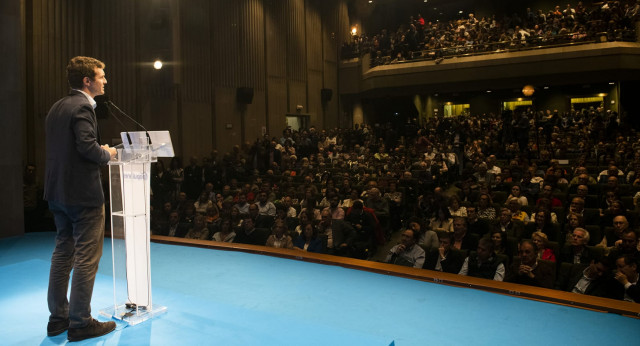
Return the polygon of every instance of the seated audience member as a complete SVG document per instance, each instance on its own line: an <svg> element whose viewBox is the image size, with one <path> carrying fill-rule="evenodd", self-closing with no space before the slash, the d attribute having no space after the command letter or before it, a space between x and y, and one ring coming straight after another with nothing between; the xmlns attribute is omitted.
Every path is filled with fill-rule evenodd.
<svg viewBox="0 0 640 346"><path fill-rule="evenodd" d="M505 273L505 266L499 258L494 252L494 245L491 239L484 237L483 236L478 243L476 252L472 252L465 260L459 273L460 275L471 276L480 278L491 279L497 281L503 281Z"/></svg>
<svg viewBox="0 0 640 346"><path fill-rule="evenodd" d="M308 224L314 224L315 227L315 225L312 213L309 211L310 212L301 213L298 219L298 225L296 226L292 235L293 237L297 237L299 235L304 231L304 227Z"/></svg>
<svg viewBox="0 0 640 346"><path fill-rule="evenodd" d="M612 283L613 278L612 273L612 262L605 258L601 258L596 260L592 260L586 268L582 265L573 265L564 278L559 278L555 288L565 291L587 295L597 296L601 297L614 298L613 286Z"/></svg>
<svg viewBox="0 0 640 346"><path fill-rule="evenodd" d="M528 200L526 196L522 195L521 191L521 187L518 185L513 185L511 188L511 192L509 196L507 197L507 201L514 199L522 206L528 206Z"/></svg>
<svg viewBox="0 0 640 346"><path fill-rule="evenodd" d="M249 213L248 215L252 220L256 228L271 228L274 222L274 218L272 216L260 214L258 205L255 203L249 204ZM259 244L262 245L264 244Z"/></svg>
<svg viewBox="0 0 640 346"><path fill-rule="evenodd" d="M269 202L267 192L263 191L258 194L257 203L254 203L257 205L258 209L260 215L264 215L272 217L275 217L276 213L276 208L274 204L270 201Z"/></svg>
<svg viewBox="0 0 640 346"><path fill-rule="evenodd" d="M276 220L273 227L273 232L268 238L265 244L267 247L293 249L293 242L291 236L289 236L286 226L283 220Z"/></svg>
<svg viewBox="0 0 640 346"><path fill-rule="evenodd" d="M418 243L421 246L427 251L432 248L439 248L439 242L437 233L429 229L423 230L424 229L421 224L420 220L417 218L410 220L408 227L418 234L420 234L420 239Z"/></svg>
<svg viewBox="0 0 640 346"><path fill-rule="evenodd" d="M332 255L343 256L350 256L353 243L356 237L356 234L351 225L343 220L332 220L331 215L327 210L321 213L321 220L319 224L319 234L323 235L327 237L327 253Z"/></svg>
<svg viewBox="0 0 640 346"><path fill-rule="evenodd" d="M496 221L493 226L493 231L498 231L504 234L505 238L508 237L514 237L520 239L524 230L524 226L522 222L513 219L511 210L507 208L502 208L500 211L500 217Z"/></svg>
<svg viewBox="0 0 640 346"><path fill-rule="evenodd" d="M200 195L199 199L194 203L195 211L200 214L205 214L207 210L208 207L210 207L214 206L214 203L209 199L209 195L207 192L203 191Z"/></svg>
<svg viewBox="0 0 640 346"><path fill-rule="evenodd" d="M459 272L466 257L466 252L458 250L452 247L453 241L453 233L441 232L438 235L439 247L428 250L423 268L426 269L439 271L456 274Z"/></svg>
<svg viewBox="0 0 640 346"><path fill-rule="evenodd" d="M478 238L475 234L467 233L467 223L465 219L461 217L456 217L453 222L453 235L454 241L452 245L455 248L461 250L472 250L476 248L478 243Z"/></svg>
<svg viewBox="0 0 640 346"><path fill-rule="evenodd" d="M553 196L553 186L549 184L544 184L543 187L542 191L541 191L539 200L543 198L549 199L551 203L551 208L562 207L562 201L556 197ZM538 204L538 201L535 203Z"/></svg>
<svg viewBox="0 0 640 346"><path fill-rule="evenodd" d="M368 258L374 246L375 241L374 236L374 231L376 223L374 217L371 213L364 211L364 207L362 201L355 201L348 214L344 219L345 222L351 225L355 233L355 238L353 241L353 255L358 258L364 259ZM330 210L326 209L322 212L330 212Z"/></svg>
<svg viewBox="0 0 640 346"><path fill-rule="evenodd" d="M600 172L597 179L599 184L605 184L608 182L608 178L611 177L617 177L620 184L623 184L624 182L625 177L624 172L618 169L615 165L610 165L607 170L604 170Z"/></svg>
<svg viewBox="0 0 640 346"><path fill-rule="evenodd" d="M290 196L286 196L281 199L282 208L283 207L286 213L286 217L291 218L296 218L297 216L297 211L292 207L293 201L292 203L292 199Z"/></svg>
<svg viewBox="0 0 640 346"><path fill-rule="evenodd" d="M185 238L190 239L196 239L205 240L209 238L209 234L210 232L206 225L204 215L199 214L195 216L193 225L192 226L185 236Z"/></svg>
<svg viewBox="0 0 640 346"><path fill-rule="evenodd" d="M237 207L240 213L241 214L245 215L249 214L249 204L247 201L246 194L242 193L238 194L238 199L237 203L233 206Z"/></svg>
<svg viewBox="0 0 640 346"><path fill-rule="evenodd" d="M478 218L486 220L490 222L496 218L496 213L495 208L490 204L492 204L490 196L488 193L481 193L479 196L478 202L476 210Z"/></svg>
<svg viewBox="0 0 640 346"><path fill-rule="evenodd" d="M185 224L181 224L179 221L179 215L178 211L172 211L169 216L169 222L161 227L158 231L153 233L155 235L160 235L174 237L184 237L188 230Z"/></svg>
<svg viewBox="0 0 640 346"><path fill-rule="evenodd" d="M241 226L239 230L236 234L234 241L236 243L240 243L254 245L265 245L260 242L259 236L253 221L250 217L246 217L243 221Z"/></svg>
<svg viewBox="0 0 640 346"><path fill-rule="evenodd" d="M453 230L452 224L453 220L449 211L447 207L443 206L439 206L435 212L434 217L430 218L429 223L429 229L435 232L452 232Z"/></svg>
<svg viewBox="0 0 640 346"><path fill-rule="evenodd" d="M618 241L621 242L623 232L629 228L629 224L625 216L616 216L613 220L613 229L609 231L606 231L601 242L596 246L604 248L606 254L608 255L609 251L613 248Z"/></svg>
<svg viewBox="0 0 640 346"><path fill-rule="evenodd" d="M585 228L584 218L580 215L575 213L571 213L567 216L567 220L562 231L562 235L560 237L562 244L567 244L571 242L573 235L573 231L577 228Z"/></svg>
<svg viewBox="0 0 640 346"><path fill-rule="evenodd" d="M624 255L630 255L636 259L640 259L638 249L638 234L635 230L631 228L627 228L622 232L621 239L615 242L614 246L611 249L608 256L611 258L616 259Z"/></svg>
<svg viewBox="0 0 640 346"><path fill-rule="evenodd" d="M365 206L374 210L376 215L379 219L384 218L389 218L389 205L387 199L382 197L379 189L373 186L368 192L364 202Z"/></svg>
<svg viewBox="0 0 640 346"><path fill-rule="evenodd" d="M494 230L491 234L491 239L494 244L494 252L498 255L503 255L507 257L509 263L511 262L513 255L511 248L508 246L506 234L498 230Z"/></svg>
<svg viewBox="0 0 640 346"><path fill-rule="evenodd" d="M418 268L422 268L425 260L425 252L417 243L419 235L409 228L402 233L400 244L396 245L390 249L385 260L386 263L388 263Z"/></svg>
<svg viewBox="0 0 640 346"><path fill-rule="evenodd" d="M467 217L467 211L466 207L461 205L461 203L460 199L456 194L449 199L449 206L448 208L450 213L452 217L454 216Z"/></svg>
<svg viewBox="0 0 640 346"><path fill-rule="evenodd" d="M557 240L557 234L556 230L554 226L550 220L550 215L549 211L544 209L540 209L535 216L534 222L527 224L524 231L522 238L527 239L531 239L533 232L541 232L547 235L548 239Z"/></svg>
<svg viewBox="0 0 640 346"><path fill-rule="evenodd" d="M538 250L538 259L547 260L552 262L556 262L555 254L552 249L548 247L548 242L549 242L548 238L546 234L539 231L537 231L532 234L531 240L537 246Z"/></svg>
<svg viewBox="0 0 640 346"><path fill-rule="evenodd" d="M551 203L549 199L545 198L539 198L534 208L534 212L530 215L529 219L533 221L535 220L535 216L537 211L543 209L549 211L550 211L550 222L553 224L558 224L559 222L558 218L556 213L552 211Z"/></svg>
<svg viewBox="0 0 640 346"><path fill-rule="evenodd" d="M235 238L236 234L233 230L232 224L230 219L224 218L219 222L219 230L213 236L211 240L221 242L233 242Z"/></svg>
<svg viewBox="0 0 640 346"><path fill-rule="evenodd" d="M329 193L327 197L327 199L329 202L329 206L328 206L322 210L327 210L331 213L332 217L332 219L344 219L345 217L345 212L343 208L339 207L340 200L337 194L335 193Z"/></svg>
<svg viewBox="0 0 640 346"><path fill-rule="evenodd" d="M316 227L312 223L308 223L304 225L303 232L295 239L293 243L294 249L310 252L319 253L325 253L324 246L322 239L318 236L318 232Z"/></svg>
<svg viewBox="0 0 640 346"><path fill-rule="evenodd" d="M215 203L214 205L207 207L205 214L204 213L205 219L205 223L206 223L208 227L212 227L213 224L217 223L218 220L220 216L219 210L216 206Z"/></svg>
<svg viewBox="0 0 640 346"><path fill-rule="evenodd" d="M490 230L490 224L487 220L478 218L477 209L475 206L467 207L467 217L468 231L476 236L481 237L487 234Z"/></svg>
<svg viewBox="0 0 640 346"><path fill-rule="evenodd" d="M572 234L571 241L561 249L560 260L562 262L576 264L588 264L595 259L594 256L596 255L587 248L590 237L589 232L583 228L575 228Z"/></svg>
<svg viewBox="0 0 640 346"><path fill-rule="evenodd" d="M506 203L506 207L511 211L512 215L512 219L522 222L524 224L526 224L530 222L530 218L528 214L525 212L521 210L521 204L514 198L510 198L512 199L508 199Z"/></svg>
<svg viewBox="0 0 640 346"><path fill-rule="evenodd" d="M617 272L615 274L615 278L622 286L624 290L623 300L638 303L640 302L640 288L638 285L638 265L636 259L629 255L625 255L618 258L616 261Z"/></svg>
<svg viewBox="0 0 640 346"><path fill-rule="evenodd" d="M520 242L519 254L519 258L514 258L513 262L507 275L504 281L546 288L553 288L555 278L554 267L552 263L545 261L539 261L537 257L538 253L537 247L531 240L524 240Z"/></svg>

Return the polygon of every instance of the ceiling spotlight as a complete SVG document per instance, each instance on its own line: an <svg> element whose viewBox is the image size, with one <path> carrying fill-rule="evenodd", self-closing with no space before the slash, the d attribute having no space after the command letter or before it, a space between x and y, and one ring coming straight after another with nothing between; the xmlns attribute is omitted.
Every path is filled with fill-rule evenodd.
<svg viewBox="0 0 640 346"><path fill-rule="evenodd" d="M163 64L161 60L157 59L159 60L155 60L153 64L154 69L158 70L162 68Z"/></svg>

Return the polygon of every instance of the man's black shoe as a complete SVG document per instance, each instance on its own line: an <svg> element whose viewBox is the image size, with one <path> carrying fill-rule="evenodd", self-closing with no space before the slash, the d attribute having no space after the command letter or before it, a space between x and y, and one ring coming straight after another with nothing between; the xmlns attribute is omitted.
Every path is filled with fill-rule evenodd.
<svg viewBox="0 0 640 346"><path fill-rule="evenodd" d="M49 322L47 326L47 334L49 337L56 336L64 332L68 329L69 325L69 319L65 319L65 320L54 322Z"/></svg>
<svg viewBox="0 0 640 346"><path fill-rule="evenodd" d="M79 341L91 338L102 336L108 334L116 328L116 323L111 321L107 322L100 322L94 319L92 319L87 326L80 328L68 328L68 340L72 342Z"/></svg>

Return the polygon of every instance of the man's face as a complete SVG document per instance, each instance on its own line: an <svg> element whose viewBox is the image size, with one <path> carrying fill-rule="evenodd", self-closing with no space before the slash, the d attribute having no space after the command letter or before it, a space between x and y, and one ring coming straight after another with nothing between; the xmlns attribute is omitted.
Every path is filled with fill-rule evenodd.
<svg viewBox="0 0 640 346"><path fill-rule="evenodd" d="M622 242L621 247L625 252L629 252L632 251L637 248L637 237L635 233L636 232L626 232L621 236Z"/></svg>
<svg viewBox="0 0 640 346"><path fill-rule="evenodd" d="M249 211L250 215L255 216L258 214L259 210L257 205L255 204L251 204L249 207Z"/></svg>
<svg viewBox="0 0 640 346"><path fill-rule="evenodd" d="M624 230L628 227L628 223L625 217L623 216L616 216L613 221L613 225L615 233L621 235Z"/></svg>
<svg viewBox="0 0 640 346"><path fill-rule="evenodd" d="M595 263L592 261L589 267L589 274L588 276L592 279L600 278L601 277L607 272L608 268L601 263L602 262Z"/></svg>
<svg viewBox="0 0 640 346"><path fill-rule="evenodd" d="M401 238L401 244L408 248L414 245L415 244L414 235L413 231L409 229L403 232Z"/></svg>
<svg viewBox="0 0 640 346"><path fill-rule="evenodd" d="M519 252L522 264L529 265L531 265L535 263L537 254L536 253L533 246L529 243L525 243L521 245Z"/></svg>
<svg viewBox="0 0 640 346"><path fill-rule="evenodd" d="M455 219L453 223L454 233L460 235L458 234L463 234L466 232L467 228L463 219Z"/></svg>
<svg viewBox="0 0 640 346"><path fill-rule="evenodd" d="M577 195L583 197L587 196L588 194L588 187L585 185L579 185L577 188Z"/></svg>
<svg viewBox="0 0 640 346"><path fill-rule="evenodd" d="M177 212L173 212L170 214L169 221L171 225L176 225L178 223L179 219L179 214Z"/></svg>
<svg viewBox="0 0 640 346"><path fill-rule="evenodd" d="M337 196L333 196L330 201L330 204L331 208L337 208L339 203L339 198Z"/></svg>
<svg viewBox="0 0 640 346"><path fill-rule="evenodd" d="M624 261L624 258L619 258L616 262L617 267L618 271L622 272L624 274L629 278L631 278L635 275L637 267L636 264L627 265Z"/></svg>
<svg viewBox="0 0 640 346"><path fill-rule="evenodd" d="M549 185L545 185L543 188L543 195L550 197L552 194L552 187Z"/></svg>
<svg viewBox="0 0 640 346"><path fill-rule="evenodd" d="M578 229L573 231L571 241L571 245L576 246L586 245L587 241L586 236L586 234L581 230Z"/></svg>
<svg viewBox="0 0 640 346"><path fill-rule="evenodd" d="M291 207L292 202L291 198L287 196L288 197L283 198L282 203L287 209L290 207Z"/></svg>
<svg viewBox="0 0 640 346"><path fill-rule="evenodd" d="M475 207L471 207L467 208L467 215L469 220L475 220L477 216L476 209Z"/></svg>
<svg viewBox="0 0 640 346"><path fill-rule="evenodd" d="M502 210L501 212L500 221L504 224L508 223L511 220L512 216L511 212L508 210Z"/></svg>
<svg viewBox="0 0 640 346"><path fill-rule="evenodd" d="M582 199L578 198L573 198L570 204L570 211L576 213L580 214L583 211L584 207L584 203Z"/></svg>
<svg viewBox="0 0 640 346"><path fill-rule="evenodd" d="M445 252L449 251L451 245L450 238L446 237L441 239L440 240L440 245L445 251Z"/></svg>
<svg viewBox="0 0 640 346"><path fill-rule="evenodd" d="M491 253L489 250L489 248L482 244L479 244L477 248L477 253L478 259L482 260L480 261L485 261L489 259L490 256L491 258Z"/></svg>
<svg viewBox="0 0 640 346"><path fill-rule="evenodd" d="M265 203L267 200L267 194L263 192L262 191L259 195L259 200L261 203Z"/></svg>
<svg viewBox="0 0 640 346"><path fill-rule="evenodd" d="M94 68L95 75L93 81L90 77L85 77L85 86L88 90L88 94L92 97L98 96L99 95L103 95L105 92L104 87L107 83L104 70L100 68Z"/></svg>

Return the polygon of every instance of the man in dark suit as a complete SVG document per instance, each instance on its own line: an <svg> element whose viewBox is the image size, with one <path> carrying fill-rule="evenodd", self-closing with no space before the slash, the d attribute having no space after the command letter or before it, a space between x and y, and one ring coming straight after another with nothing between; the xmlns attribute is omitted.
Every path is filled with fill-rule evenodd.
<svg viewBox="0 0 640 346"><path fill-rule="evenodd" d="M455 249L451 246L454 242L453 233L449 232L438 232L439 248L435 249L435 248L430 249L426 256L426 259L423 267L424 269L435 270L449 273L458 274L463 264L466 257L466 252Z"/></svg>
<svg viewBox="0 0 640 346"><path fill-rule="evenodd" d="M91 317L90 306L94 283L103 248L105 212L100 167L115 157L117 151L107 145L100 146L97 121L94 109L96 105L94 97L103 94L106 81L103 62L87 57L75 57L70 60L67 69L68 82L72 90L69 95L54 104L45 119L46 147L46 167L44 196L54 217L57 231L56 245L52 255L48 293L48 305L51 314L47 328L47 336L54 336L62 333L68 329L68 339L73 342L107 334L115 329L115 322L98 322ZM67 294L70 273L73 268L73 276L69 301Z"/></svg>
<svg viewBox="0 0 640 346"><path fill-rule="evenodd" d="M613 263L606 258L600 258L596 260L592 260L590 264L586 267L582 264L573 264L568 272L564 275L559 277L556 283L556 289L560 289L565 291L582 294L611 298L615 298L614 294L616 290L612 289L613 276L611 271Z"/></svg>
<svg viewBox="0 0 640 346"><path fill-rule="evenodd" d="M356 234L354 230L350 224L342 220L335 220L331 218L331 213L327 210L323 210L321 214L321 221L319 225L320 232L318 233L327 236L327 253L329 254L341 256L350 256L353 244Z"/></svg>

